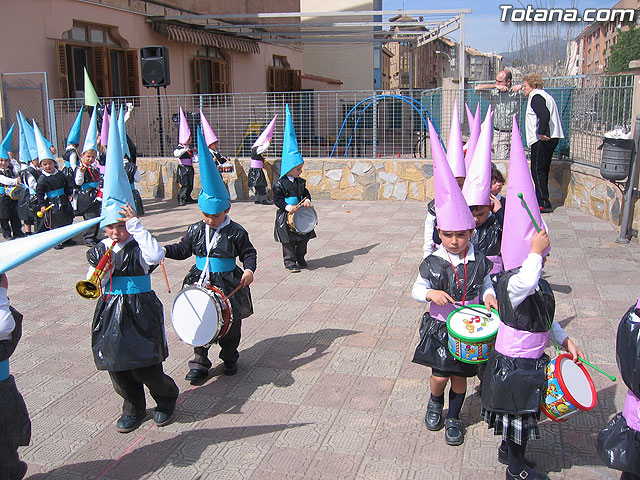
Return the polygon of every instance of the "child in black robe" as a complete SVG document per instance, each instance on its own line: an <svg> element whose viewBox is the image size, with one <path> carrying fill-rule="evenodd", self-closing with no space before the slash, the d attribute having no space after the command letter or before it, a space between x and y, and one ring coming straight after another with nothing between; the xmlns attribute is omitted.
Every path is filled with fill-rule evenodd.
<svg viewBox="0 0 640 480"><path fill-rule="evenodd" d="M54 160L50 158L45 158L40 161L43 171L38 179L36 191L39 210L43 214L38 232L48 229L52 229L73 223L73 219L74 215L71 203L72 199L72 190L68 185L65 176L56 168L56 164ZM67 245L74 245L75 241L71 239L53 248L60 249Z"/></svg>
<svg viewBox="0 0 640 480"><path fill-rule="evenodd" d="M136 213L140 216L144 214L144 208L141 196L139 191L135 187L135 183L141 181L141 175L136 164L129 159L128 156L125 156L124 167L131 186L133 196L134 200Z"/></svg>
<svg viewBox="0 0 640 480"><path fill-rule="evenodd" d="M101 185L102 181L96 160L97 154L96 150L91 149L84 152L81 158L80 165L76 168L75 177L75 183L78 187L77 204L77 214L82 215L85 220L99 216L101 205ZM99 224L86 230L83 235L84 244L88 247L94 247L98 242L98 238Z"/></svg>
<svg viewBox="0 0 640 480"><path fill-rule="evenodd" d="M4 155L0 151L0 225L4 239L9 239L18 238L24 236L18 211L18 197L11 198L10 193L12 188L22 189L22 182L20 176L15 172L9 160L8 155Z"/></svg>

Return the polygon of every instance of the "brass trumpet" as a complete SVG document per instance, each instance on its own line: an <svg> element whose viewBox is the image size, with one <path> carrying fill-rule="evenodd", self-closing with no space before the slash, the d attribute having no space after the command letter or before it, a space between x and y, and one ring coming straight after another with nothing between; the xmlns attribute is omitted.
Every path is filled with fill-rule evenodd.
<svg viewBox="0 0 640 480"><path fill-rule="evenodd" d="M76 285L76 290L79 295L87 299L96 299L100 296L102 279L106 273L107 269L106 267L111 258L112 250L117 242L114 240L110 247L107 250L98 263L90 279L79 281Z"/></svg>

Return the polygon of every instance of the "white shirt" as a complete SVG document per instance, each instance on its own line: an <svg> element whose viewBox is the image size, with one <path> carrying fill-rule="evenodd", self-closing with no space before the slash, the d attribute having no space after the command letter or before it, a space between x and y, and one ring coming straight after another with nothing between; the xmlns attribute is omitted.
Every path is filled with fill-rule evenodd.
<svg viewBox="0 0 640 480"><path fill-rule="evenodd" d="M455 254L449 253L447 251L444 247L438 249L431 254L448 261L450 260L454 267L456 267L464 262L475 261L475 251L473 246L470 242L466 257L462 258ZM412 297L416 300L422 302L427 302L426 298L429 291L432 290L432 286L428 280L418 274L417 278L412 289ZM484 277L481 289L481 296L483 303L488 295L496 296L489 273Z"/></svg>
<svg viewBox="0 0 640 480"><path fill-rule="evenodd" d="M508 281L507 290L514 311L529 295L531 295L539 289L538 283L541 276L543 264L542 257L534 253L530 253L524 261L518 273L514 274ZM552 323L552 330L555 338L559 345L563 343L568 336L559 324L554 320Z"/></svg>
<svg viewBox="0 0 640 480"><path fill-rule="evenodd" d="M425 258L433 253L439 246L433 242L433 235L435 228L436 216L431 214L429 210L425 221L424 234L423 258Z"/></svg>
<svg viewBox="0 0 640 480"><path fill-rule="evenodd" d="M9 305L9 300L7 296L7 289L3 287L0 287L0 341L10 339L12 333L15 328L15 322L10 310Z"/></svg>

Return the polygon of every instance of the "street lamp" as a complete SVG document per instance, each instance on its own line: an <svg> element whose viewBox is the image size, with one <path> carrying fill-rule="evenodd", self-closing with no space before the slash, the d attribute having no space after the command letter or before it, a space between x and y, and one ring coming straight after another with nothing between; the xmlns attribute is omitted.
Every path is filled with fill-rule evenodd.
<svg viewBox="0 0 640 480"><path fill-rule="evenodd" d="M447 53L443 51L437 50L435 50L435 54L441 55L445 55L449 60L450 69L453 70L455 66L455 63L453 58ZM454 72L449 72L452 73Z"/></svg>

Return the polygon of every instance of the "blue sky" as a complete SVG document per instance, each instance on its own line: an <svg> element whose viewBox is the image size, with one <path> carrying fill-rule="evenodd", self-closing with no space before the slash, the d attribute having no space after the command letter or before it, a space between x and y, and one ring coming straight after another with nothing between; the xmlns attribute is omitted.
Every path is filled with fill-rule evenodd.
<svg viewBox="0 0 640 480"><path fill-rule="evenodd" d="M383 0L383 10L392 10L399 9L412 10L445 9L472 9L472 14L466 16L465 43L482 51L492 52L501 52L509 50L510 41L515 31L513 24L500 22L501 11L498 5L505 4L514 5L514 9L521 6L517 1L504 0L500 1L446 0L446 2L425 0ZM580 10L587 8L603 8L615 5L615 1L608 2L604 0L576 0L576 7ZM555 8L571 8L571 2L566 0L529 1L523 0L522 3L532 5L544 3ZM458 39L457 33L450 35L454 38Z"/></svg>

